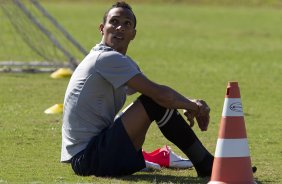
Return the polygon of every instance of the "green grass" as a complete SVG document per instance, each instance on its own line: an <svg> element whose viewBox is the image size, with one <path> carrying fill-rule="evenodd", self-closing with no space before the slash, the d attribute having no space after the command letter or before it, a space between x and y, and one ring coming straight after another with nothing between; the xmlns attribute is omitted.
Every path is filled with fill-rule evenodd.
<svg viewBox="0 0 282 184"><path fill-rule="evenodd" d="M258 171L254 176L258 183L282 183L281 171L282 159L281 127L282 55L282 26L281 22L282 14L280 9L268 7L220 6L204 6L176 4L156 4L152 6L146 3L142 4L132 4L138 19L137 36L130 48L128 54L135 59L148 77L156 81L170 86L187 96L206 99L211 108L211 123L208 132L200 132L196 125L194 130L207 148L214 154L227 81L234 80L239 81L252 163L258 167ZM165 169L160 172L146 173L137 173L131 176L116 178L79 177L74 175L69 165L59 163L61 140L61 115L47 115L43 113L45 109L56 103L62 103L68 79L55 80L50 78L48 74L8 74L0 73L0 183L129 183L207 183L208 179L197 179L195 170L175 170ZM110 4L97 4L86 1L82 3L45 3L46 8L58 19L63 26L88 49L101 40L97 29L104 11ZM153 124L147 136L144 149L150 151L167 143L179 154L183 155L179 150L164 139L157 127ZM4 58L8 55L17 55L17 49L8 49L4 52L0 49L0 59ZM12 36L5 32L9 43ZM134 99L136 95L129 98L127 104Z"/></svg>

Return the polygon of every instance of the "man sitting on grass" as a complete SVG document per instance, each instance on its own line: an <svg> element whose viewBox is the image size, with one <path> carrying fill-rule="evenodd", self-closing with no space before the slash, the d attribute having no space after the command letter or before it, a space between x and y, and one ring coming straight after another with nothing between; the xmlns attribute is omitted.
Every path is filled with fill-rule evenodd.
<svg viewBox="0 0 282 184"><path fill-rule="evenodd" d="M191 128L195 118L201 130L206 132L209 122L209 106L202 100L191 100L183 96L170 87L159 84L147 78L140 70L136 63L126 54L130 41L134 39L136 34L136 18L130 6L124 2L117 2L104 15L103 22L99 28L102 38L101 43L97 44L79 65L74 72L71 78L65 95L62 134L62 142L61 161L71 163L74 172L78 175L112 176L112 177L128 175L141 170L146 167L142 152L142 148L148 128L154 120L157 124L160 130L166 138L177 146L192 162L199 177L211 176L213 157L206 149L199 140ZM114 118L124 105L126 98L126 94L132 94L138 91L141 95L124 112L120 117ZM179 113L177 109L185 110L184 114L190 123L190 126Z"/></svg>

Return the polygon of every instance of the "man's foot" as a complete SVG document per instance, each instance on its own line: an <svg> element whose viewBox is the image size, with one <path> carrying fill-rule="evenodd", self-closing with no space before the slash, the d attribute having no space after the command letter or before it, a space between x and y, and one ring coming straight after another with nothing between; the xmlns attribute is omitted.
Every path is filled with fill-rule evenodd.
<svg viewBox="0 0 282 184"><path fill-rule="evenodd" d="M180 156L174 153L169 146L166 146L166 148L169 152L169 167L172 168L179 168L183 169L188 168L194 167L193 166L192 162L188 159L183 158Z"/></svg>
<svg viewBox="0 0 282 184"><path fill-rule="evenodd" d="M148 153L143 150L143 155L145 160L148 161L159 164L161 167L174 168L178 168L182 169L189 168L193 167L193 166L192 162L188 159L183 158L179 156L172 151L170 147L165 145L165 146L156 150L152 152Z"/></svg>
<svg viewBox="0 0 282 184"><path fill-rule="evenodd" d="M142 171L146 172L147 171L155 171L158 170L156 171L160 170L161 170L161 169L160 165L155 163L151 162L145 160L146 167L145 168L140 171Z"/></svg>
<svg viewBox="0 0 282 184"><path fill-rule="evenodd" d="M195 164L194 164L198 177L210 177L212 173L213 162L214 158L212 155L207 155L202 162Z"/></svg>

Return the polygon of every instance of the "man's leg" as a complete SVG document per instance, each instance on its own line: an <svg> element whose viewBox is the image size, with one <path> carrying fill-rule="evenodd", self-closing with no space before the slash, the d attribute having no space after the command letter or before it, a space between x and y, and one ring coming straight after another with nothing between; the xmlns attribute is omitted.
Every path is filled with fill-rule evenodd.
<svg viewBox="0 0 282 184"><path fill-rule="evenodd" d="M86 148L72 158L71 163L74 172L78 175L88 176L93 175L98 176L117 177L132 174L146 167L141 148L137 151L126 131L122 122L121 118L117 118L114 123L110 128L105 129L98 135L93 137L89 142Z"/></svg>
<svg viewBox="0 0 282 184"><path fill-rule="evenodd" d="M141 149L144 142L147 131L150 126L152 121L149 118L142 104L139 100L136 100L131 106L127 108L125 112L121 115L122 122L125 129L133 144L137 151Z"/></svg>
<svg viewBox="0 0 282 184"><path fill-rule="evenodd" d="M203 177L212 175L211 174L213 161L213 157L206 149L199 140L191 128L183 118L178 112L177 110L173 109L167 109L159 105L147 96L141 95L138 99L144 107L150 120L149 122L156 121L158 126L165 137L183 151L192 162L197 172L198 176Z"/></svg>

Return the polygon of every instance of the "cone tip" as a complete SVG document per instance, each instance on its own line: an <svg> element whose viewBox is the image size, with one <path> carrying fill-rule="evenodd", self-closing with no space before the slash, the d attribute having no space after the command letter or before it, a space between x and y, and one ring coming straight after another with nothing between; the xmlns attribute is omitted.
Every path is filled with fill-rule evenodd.
<svg viewBox="0 0 282 184"><path fill-rule="evenodd" d="M240 98L240 93L239 86L237 81L229 81L227 86L226 93L225 97L230 98Z"/></svg>
<svg viewBox="0 0 282 184"><path fill-rule="evenodd" d="M233 87L238 86L238 82L236 81L229 81L228 84L228 86L232 86Z"/></svg>

